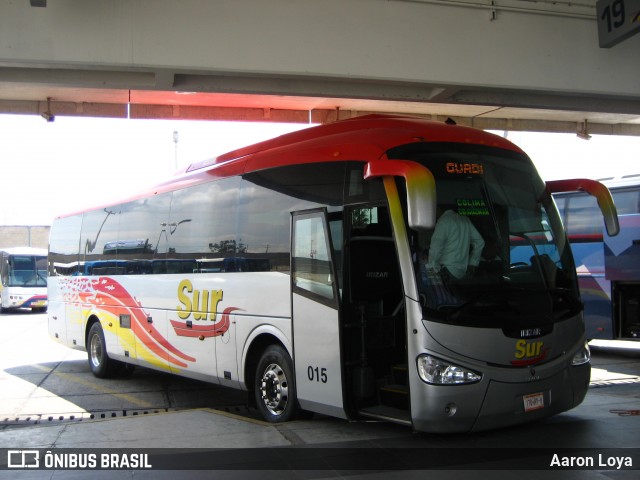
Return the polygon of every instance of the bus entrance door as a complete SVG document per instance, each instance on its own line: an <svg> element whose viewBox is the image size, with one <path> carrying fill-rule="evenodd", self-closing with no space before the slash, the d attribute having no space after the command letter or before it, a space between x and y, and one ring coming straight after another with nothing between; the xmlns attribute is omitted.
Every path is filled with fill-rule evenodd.
<svg viewBox="0 0 640 480"><path fill-rule="evenodd" d="M340 344L338 296L329 231L325 209L296 213L293 217L292 270L292 308L295 374L298 400L301 408L346 419L344 410L342 378L342 364Z"/></svg>

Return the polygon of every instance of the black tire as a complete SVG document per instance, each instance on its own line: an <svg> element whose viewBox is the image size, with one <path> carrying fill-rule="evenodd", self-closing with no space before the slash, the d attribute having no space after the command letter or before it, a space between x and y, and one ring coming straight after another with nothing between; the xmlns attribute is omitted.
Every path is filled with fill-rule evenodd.
<svg viewBox="0 0 640 480"><path fill-rule="evenodd" d="M294 375L291 358L285 350L279 345L271 345L264 352L257 366L254 387L255 398L258 410L267 421L274 423L286 422L294 418L298 410Z"/></svg>
<svg viewBox="0 0 640 480"><path fill-rule="evenodd" d="M108 378L114 375L118 368L117 362L109 358L107 351L103 330L99 322L95 322L90 329L87 339L87 344L88 362L91 370L94 375L99 378Z"/></svg>

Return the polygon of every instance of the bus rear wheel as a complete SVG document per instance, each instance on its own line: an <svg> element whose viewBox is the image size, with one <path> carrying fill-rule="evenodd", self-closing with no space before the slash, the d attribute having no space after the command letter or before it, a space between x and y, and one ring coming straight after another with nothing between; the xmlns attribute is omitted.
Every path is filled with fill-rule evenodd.
<svg viewBox="0 0 640 480"><path fill-rule="evenodd" d="M105 339L103 329L98 321L90 328L87 343L88 361L91 370L94 375L99 378L107 378L113 375L116 369L116 363L108 357Z"/></svg>
<svg viewBox="0 0 640 480"><path fill-rule="evenodd" d="M292 419L297 413L297 403L295 383L291 358L285 350L279 345L271 345L264 352L257 366L254 389L257 406L265 420L274 423L284 422Z"/></svg>

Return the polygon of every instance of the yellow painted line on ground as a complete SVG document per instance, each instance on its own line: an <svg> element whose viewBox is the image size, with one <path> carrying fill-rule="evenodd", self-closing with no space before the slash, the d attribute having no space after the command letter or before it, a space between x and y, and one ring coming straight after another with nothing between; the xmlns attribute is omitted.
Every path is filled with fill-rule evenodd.
<svg viewBox="0 0 640 480"><path fill-rule="evenodd" d="M269 422L251 418L225 411L212 408L202 408L198 409L192 409L194 410L198 410L238 420L240 420L257 425L262 426L274 426L275 424Z"/></svg>
<svg viewBox="0 0 640 480"><path fill-rule="evenodd" d="M79 377L75 374L54 371L53 369L42 365L34 364L33 366L44 372L54 375L64 380L88 387L101 393L108 394L137 405L143 408L155 408L154 406L145 401L139 399L134 396L117 392L99 385L99 380L93 381L89 381ZM275 425L269 422L256 419L213 408L197 408L195 409L190 409L190 411L202 411L253 424L265 427L271 427ZM155 415L171 413L179 413L188 411L189 410L179 410L175 411L151 413L149 415ZM148 415L136 415L138 416L128 416L127 419L140 418ZM117 417L123 419L126 417Z"/></svg>
<svg viewBox="0 0 640 480"><path fill-rule="evenodd" d="M94 382L85 380L74 374L54 371L51 368L36 364L33 366L41 370L52 374L64 380L88 387L101 393L111 395L143 408L154 408L154 405L151 404L132 395L118 392L111 389L102 387L97 380Z"/></svg>

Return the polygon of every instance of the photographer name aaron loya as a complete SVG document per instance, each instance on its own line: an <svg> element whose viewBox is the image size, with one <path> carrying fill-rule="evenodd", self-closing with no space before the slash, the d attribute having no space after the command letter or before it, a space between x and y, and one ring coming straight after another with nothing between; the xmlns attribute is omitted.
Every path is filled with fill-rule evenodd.
<svg viewBox="0 0 640 480"><path fill-rule="evenodd" d="M602 454L598 454L597 458L593 456L561 456L557 454L554 454L550 464L551 467L602 467L620 469L624 467L633 467L633 461L632 457L626 456L606 456Z"/></svg>

